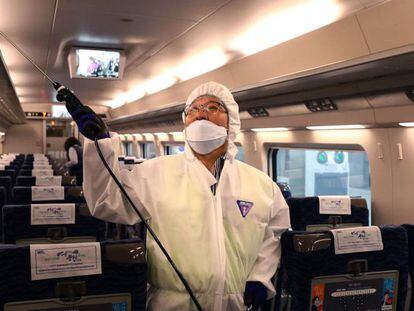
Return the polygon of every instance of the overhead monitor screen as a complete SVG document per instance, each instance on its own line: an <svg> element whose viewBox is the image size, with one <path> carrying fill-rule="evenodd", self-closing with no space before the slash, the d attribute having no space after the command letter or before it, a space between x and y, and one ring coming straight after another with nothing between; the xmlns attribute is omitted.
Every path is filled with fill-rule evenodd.
<svg viewBox="0 0 414 311"><path fill-rule="evenodd" d="M64 105L52 105L52 117L55 118L71 118L71 116Z"/></svg>
<svg viewBox="0 0 414 311"><path fill-rule="evenodd" d="M76 51L76 77L93 78L107 78L118 79L120 76L120 69L121 55L119 51L98 50L92 49L85 49L78 48Z"/></svg>

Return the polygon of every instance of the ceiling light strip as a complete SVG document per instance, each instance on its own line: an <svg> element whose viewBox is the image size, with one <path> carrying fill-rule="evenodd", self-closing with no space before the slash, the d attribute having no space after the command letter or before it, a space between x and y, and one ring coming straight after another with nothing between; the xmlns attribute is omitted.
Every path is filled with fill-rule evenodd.
<svg viewBox="0 0 414 311"><path fill-rule="evenodd" d="M282 127L277 127L275 128L252 128L251 131L258 132L273 132L288 131L289 129L290 128Z"/></svg>
<svg viewBox="0 0 414 311"><path fill-rule="evenodd" d="M309 130L333 130L352 129L362 129L366 128L366 126L358 124L355 124L351 125L337 125L319 126L307 126L305 127Z"/></svg>
<svg viewBox="0 0 414 311"><path fill-rule="evenodd" d="M406 127L414 127L414 122L402 122L397 124L401 125L399 126Z"/></svg>

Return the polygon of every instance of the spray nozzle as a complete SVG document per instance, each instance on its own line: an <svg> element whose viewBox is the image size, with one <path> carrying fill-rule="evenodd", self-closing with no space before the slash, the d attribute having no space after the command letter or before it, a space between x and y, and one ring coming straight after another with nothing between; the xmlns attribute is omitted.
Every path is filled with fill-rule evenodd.
<svg viewBox="0 0 414 311"><path fill-rule="evenodd" d="M52 83L52 85L57 92L62 85L59 83L55 81Z"/></svg>

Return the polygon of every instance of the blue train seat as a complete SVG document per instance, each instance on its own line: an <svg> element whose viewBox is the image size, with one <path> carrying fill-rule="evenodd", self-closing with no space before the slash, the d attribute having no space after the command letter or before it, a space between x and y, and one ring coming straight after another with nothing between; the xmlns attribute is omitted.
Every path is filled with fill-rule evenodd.
<svg viewBox="0 0 414 311"><path fill-rule="evenodd" d="M20 169L23 163L23 161L18 159L13 160L10 164L11 165L17 166L18 168L19 169Z"/></svg>
<svg viewBox="0 0 414 311"><path fill-rule="evenodd" d="M2 240L2 214L1 212L3 207L7 202L7 193L5 188L4 187L0 187L0 243Z"/></svg>
<svg viewBox="0 0 414 311"><path fill-rule="evenodd" d="M7 192L5 188L1 186L0 187L0 210L7 202Z"/></svg>
<svg viewBox="0 0 414 311"><path fill-rule="evenodd" d="M35 186L36 184L36 177L34 176L17 176L16 183L17 186L24 186L28 187ZM62 186L76 186L76 177L74 176L62 176Z"/></svg>
<svg viewBox="0 0 414 311"><path fill-rule="evenodd" d="M17 165L9 164L11 165L6 165L5 167L6 171L8 169L15 170L17 173L20 169L21 168Z"/></svg>
<svg viewBox="0 0 414 311"><path fill-rule="evenodd" d="M82 187L76 186L72 186L64 187L64 200L47 199L40 201L32 201L32 187L25 187L17 186L13 188L13 196L12 200L13 204L19 204L19 205L35 203L65 203L63 202L70 203L86 203L85 199L83 195Z"/></svg>
<svg viewBox="0 0 414 311"><path fill-rule="evenodd" d="M14 170L10 170L11 169L7 170L0 170L0 176L7 176L11 177L12 183L12 185L15 185L16 177L16 171Z"/></svg>
<svg viewBox="0 0 414 311"><path fill-rule="evenodd" d="M131 311L145 310L146 300L147 276L147 265L145 261L144 246L140 240L111 241L100 242L102 270L101 274L32 280L31 269L30 246L8 245L0 245L0 304L0 309L5 311L9 307L15 307L23 302L27 304L18 310L39 310L39 300L55 300L44 302L52 304L45 309L59 309L63 306L68 309L74 309L89 310L84 305L93 299L105 299L106 305L101 302L96 302L94 309L98 306L100 311L104 307L108 308L108 303L110 310L127 310L124 302L112 302L101 295L108 295L123 294L122 298L126 295L130 297L132 306ZM56 244L62 246L68 245L71 247L77 244ZM94 298L89 296L100 296Z"/></svg>
<svg viewBox="0 0 414 311"><path fill-rule="evenodd" d="M33 164L24 164L21 166L21 170L32 170L33 168Z"/></svg>
<svg viewBox="0 0 414 311"><path fill-rule="evenodd" d="M408 238L409 252L409 265L411 284L411 297L410 301L411 301L410 307L410 311L414 311L414 224L405 224L401 225L403 226L407 233Z"/></svg>
<svg viewBox="0 0 414 311"><path fill-rule="evenodd" d="M36 177L34 176L17 176L16 181L16 186L24 186L28 187L35 186L36 184Z"/></svg>
<svg viewBox="0 0 414 311"><path fill-rule="evenodd" d="M22 164L21 169L24 170L33 170L35 165L34 163L24 163L26 164ZM46 164L47 163L43 164L40 164L41 166L48 165L49 168L49 165L52 169L53 167L53 165L49 163L50 164Z"/></svg>
<svg viewBox="0 0 414 311"><path fill-rule="evenodd" d="M105 234L106 226L105 222L91 216L86 204L77 204L75 208L75 224L51 224L31 225L31 205L5 205L2 210L3 214L3 242L8 244L48 243L60 243L92 241L101 241L105 239ZM51 205L51 207L60 207L57 205Z"/></svg>
<svg viewBox="0 0 414 311"><path fill-rule="evenodd" d="M319 214L319 201L318 197L312 197L296 198L292 197L292 198L287 199L290 214L291 226L293 230L307 230L307 226L318 225L334 225L339 222L344 224L349 223L358 224L366 227L369 223L369 213L365 199L351 198L351 215Z"/></svg>
<svg viewBox="0 0 414 311"><path fill-rule="evenodd" d="M12 182L12 178L9 176L0 176L0 187L4 187L6 191L7 195L7 200L11 199L11 190L13 185Z"/></svg>
<svg viewBox="0 0 414 311"><path fill-rule="evenodd" d="M32 176L32 170L22 169L19 171L19 175L22 176Z"/></svg>
<svg viewBox="0 0 414 311"><path fill-rule="evenodd" d="M295 311L310 310L310 296L312 279L316 277L348 274L347 268L348 264L355 260L366 260L367 264L367 272L398 270L399 274L398 289L398 301L397 310L402 311L404 308L407 291L408 271L408 253L407 234L403 227L399 226L380 226L383 245L383 250L343 254L335 254L333 236L331 231L312 232L300 231L288 231L283 234L281 239L282 249L281 266L278 281L278 295L280 304L280 296L291 297L290 306L290 310ZM306 248L307 240L313 248Z"/></svg>

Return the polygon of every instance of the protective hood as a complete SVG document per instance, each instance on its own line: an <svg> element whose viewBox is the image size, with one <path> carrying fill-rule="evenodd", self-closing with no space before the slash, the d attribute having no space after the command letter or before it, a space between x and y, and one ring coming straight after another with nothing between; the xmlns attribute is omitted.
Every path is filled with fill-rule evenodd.
<svg viewBox="0 0 414 311"><path fill-rule="evenodd" d="M240 130L240 125L239 108L232 95L228 88L218 83L214 82L208 82L199 86L191 92L186 102L186 107L192 104L199 97L204 95L208 95L216 97L222 101L226 108L228 112L229 123L228 136L228 146L227 155L233 158L237 153L237 148L234 142ZM185 116L183 112L183 123L185 120Z"/></svg>

